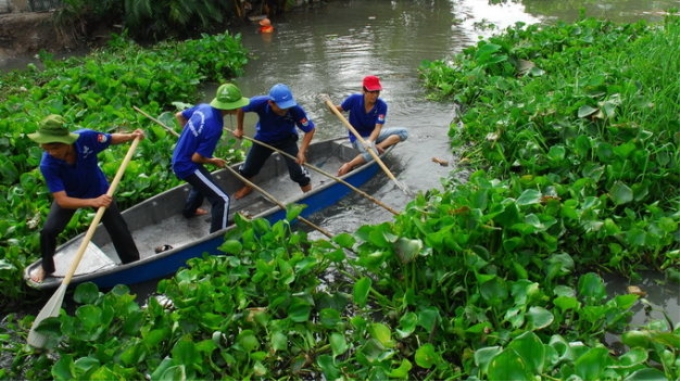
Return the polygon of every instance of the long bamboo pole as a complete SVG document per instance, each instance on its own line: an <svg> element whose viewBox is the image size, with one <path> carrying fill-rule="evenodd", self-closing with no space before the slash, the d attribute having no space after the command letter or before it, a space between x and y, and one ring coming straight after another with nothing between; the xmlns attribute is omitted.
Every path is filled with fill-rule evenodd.
<svg viewBox="0 0 680 381"><path fill-rule="evenodd" d="M36 330L42 321L50 317L55 317L59 314L67 288L96 230L97 226L101 220L107 208L103 206L98 208L97 212L89 227L88 231L84 237L72 263L61 284L54 294L38 314L29 332L27 339L28 344L37 348L43 348L46 341L46 336ZM112 197L140 141L138 136L132 143L109 188L106 194Z"/></svg>
<svg viewBox="0 0 680 381"><path fill-rule="evenodd" d="M242 176L235 170L229 166L225 166L231 173L242 181L247 185L251 187L279 206L282 210L286 210L286 206L275 198L275 197ZM134 109L151 120L163 127L170 132L176 137L179 137L179 134L168 126L135 106L133 106ZM330 238L334 237L330 232L314 224L310 221L301 216L295 217L302 222Z"/></svg>

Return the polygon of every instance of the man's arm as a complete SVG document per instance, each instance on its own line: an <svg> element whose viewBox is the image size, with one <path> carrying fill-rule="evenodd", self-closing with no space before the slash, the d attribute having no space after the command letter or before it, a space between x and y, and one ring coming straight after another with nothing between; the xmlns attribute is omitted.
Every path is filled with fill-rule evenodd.
<svg viewBox="0 0 680 381"><path fill-rule="evenodd" d="M67 195L65 191L60 191L52 193L54 199L60 207L67 209L76 209L86 207L98 208L103 206L107 207L112 203L112 198L106 194L100 196L95 198L89 198L87 199L71 197Z"/></svg>
<svg viewBox="0 0 680 381"><path fill-rule="evenodd" d="M366 140L370 140L372 142L376 142L380 134L383 124L376 124L374 128L371 133Z"/></svg>
<svg viewBox="0 0 680 381"><path fill-rule="evenodd" d="M214 158L208 158L196 152L191 157L192 162L199 164L211 164L216 166L220 168L222 168L226 165L226 161L224 159L218 158L212 157Z"/></svg>
<svg viewBox="0 0 680 381"><path fill-rule="evenodd" d="M316 130L316 127L308 132L305 132L299 150L297 160L298 164L304 164L306 161L306 154L307 150Z"/></svg>
<svg viewBox="0 0 680 381"><path fill-rule="evenodd" d="M179 124L182 129L184 128L188 121L183 115L181 110L180 112L175 113L175 117Z"/></svg>
<svg viewBox="0 0 680 381"><path fill-rule="evenodd" d="M111 134L111 144L120 144L125 142L129 142L133 140L138 137L143 140L144 134L140 128L130 133L115 133Z"/></svg>
<svg viewBox="0 0 680 381"><path fill-rule="evenodd" d="M237 111L237 128L233 133L236 138L241 139L243 136L244 130L243 132L244 124L244 112L240 107Z"/></svg>

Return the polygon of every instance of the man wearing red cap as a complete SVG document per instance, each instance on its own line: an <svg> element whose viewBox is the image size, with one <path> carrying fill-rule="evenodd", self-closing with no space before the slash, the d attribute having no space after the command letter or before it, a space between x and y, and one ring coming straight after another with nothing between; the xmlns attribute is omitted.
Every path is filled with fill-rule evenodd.
<svg viewBox="0 0 680 381"><path fill-rule="evenodd" d="M378 97L382 88L378 76L366 76L363 80L363 92L350 95L339 105L334 106L340 112L349 111L349 122L366 142L368 147L382 153L389 147L400 142L405 141L408 137L408 132L406 128L397 127L389 128L383 128L387 112L387 104ZM350 161L342 165L338 172L338 176L342 176L350 171L355 167L371 160L371 155L351 132L349 138L355 148L362 152Z"/></svg>

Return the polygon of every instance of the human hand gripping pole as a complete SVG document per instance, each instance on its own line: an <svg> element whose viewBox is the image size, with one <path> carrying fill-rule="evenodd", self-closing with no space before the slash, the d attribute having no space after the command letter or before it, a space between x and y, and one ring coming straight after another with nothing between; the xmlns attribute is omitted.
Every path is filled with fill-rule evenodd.
<svg viewBox="0 0 680 381"><path fill-rule="evenodd" d="M279 206L282 210L286 210L286 206L275 198L275 197L242 176L235 170L227 165L224 168L228 170L237 178L263 195L271 201ZM168 126L143 111L135 106L133 106L134 109L167 130L175 136L179 138L179 134ZM314 224L310 221L301 216L296 216L297 219L330 238L334 237L331 233Z"/></svg>
<svg viewBox="0 0 680 381"><path fill-rule="evenodd" d="M395 215L399 214L396 210L383 203L372 196L361 190L339 177L332 175L317 167L305 162L302 165L323 175L332 179L337 182L341 183L357 193L373 202ZM295 156L291 155L284 151L280 150L275 147L261 141L245 136L241 137L252 142L260 145L289 158L296 160ZM233 130L224 129L234 134Z"/></svg>
<svg viewBox="0 0 680 381"><path fill-rule="evenodd" d="M88 231L84 237L72 263L61 284L54 294L38 314L29 332L27 339L27 343L32 346L38 348L44 347L47 337L42 333L35 330L45 318L58 316L68 286L77 268L84 253L96 230L97 226L101 220L107 208L103 206L98 208L97 212L89 227ZM112 197L140 141L140 137L136 137L133 141L110 186L106 194Z"/></svg>
<svg viewBox="0 0 680 381"><path fill-rule="evenodd" d="M409 193L405 185L398 181L388 168L387 168L378 155L373 149L367 147L370 147L366 141L337 109L333 103L328 95L322 94L319 98L324 101L327 106L341 121L359 141L363 146L367 148L367 151L379 165L388 176L402 191L408 194Z"/></svg>

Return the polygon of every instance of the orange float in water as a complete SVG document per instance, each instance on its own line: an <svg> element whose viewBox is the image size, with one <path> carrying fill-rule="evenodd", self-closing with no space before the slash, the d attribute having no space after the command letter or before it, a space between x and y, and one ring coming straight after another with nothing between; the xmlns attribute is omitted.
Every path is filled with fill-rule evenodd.
<svg viewBox="0 0 680 381"><path fill-rule="evenodd" d="M259 21L260 28L259 29L260 34L261 33L271 33L274 31L274 27L271 25L271 21L267 18L265 18Z"/></svg>

